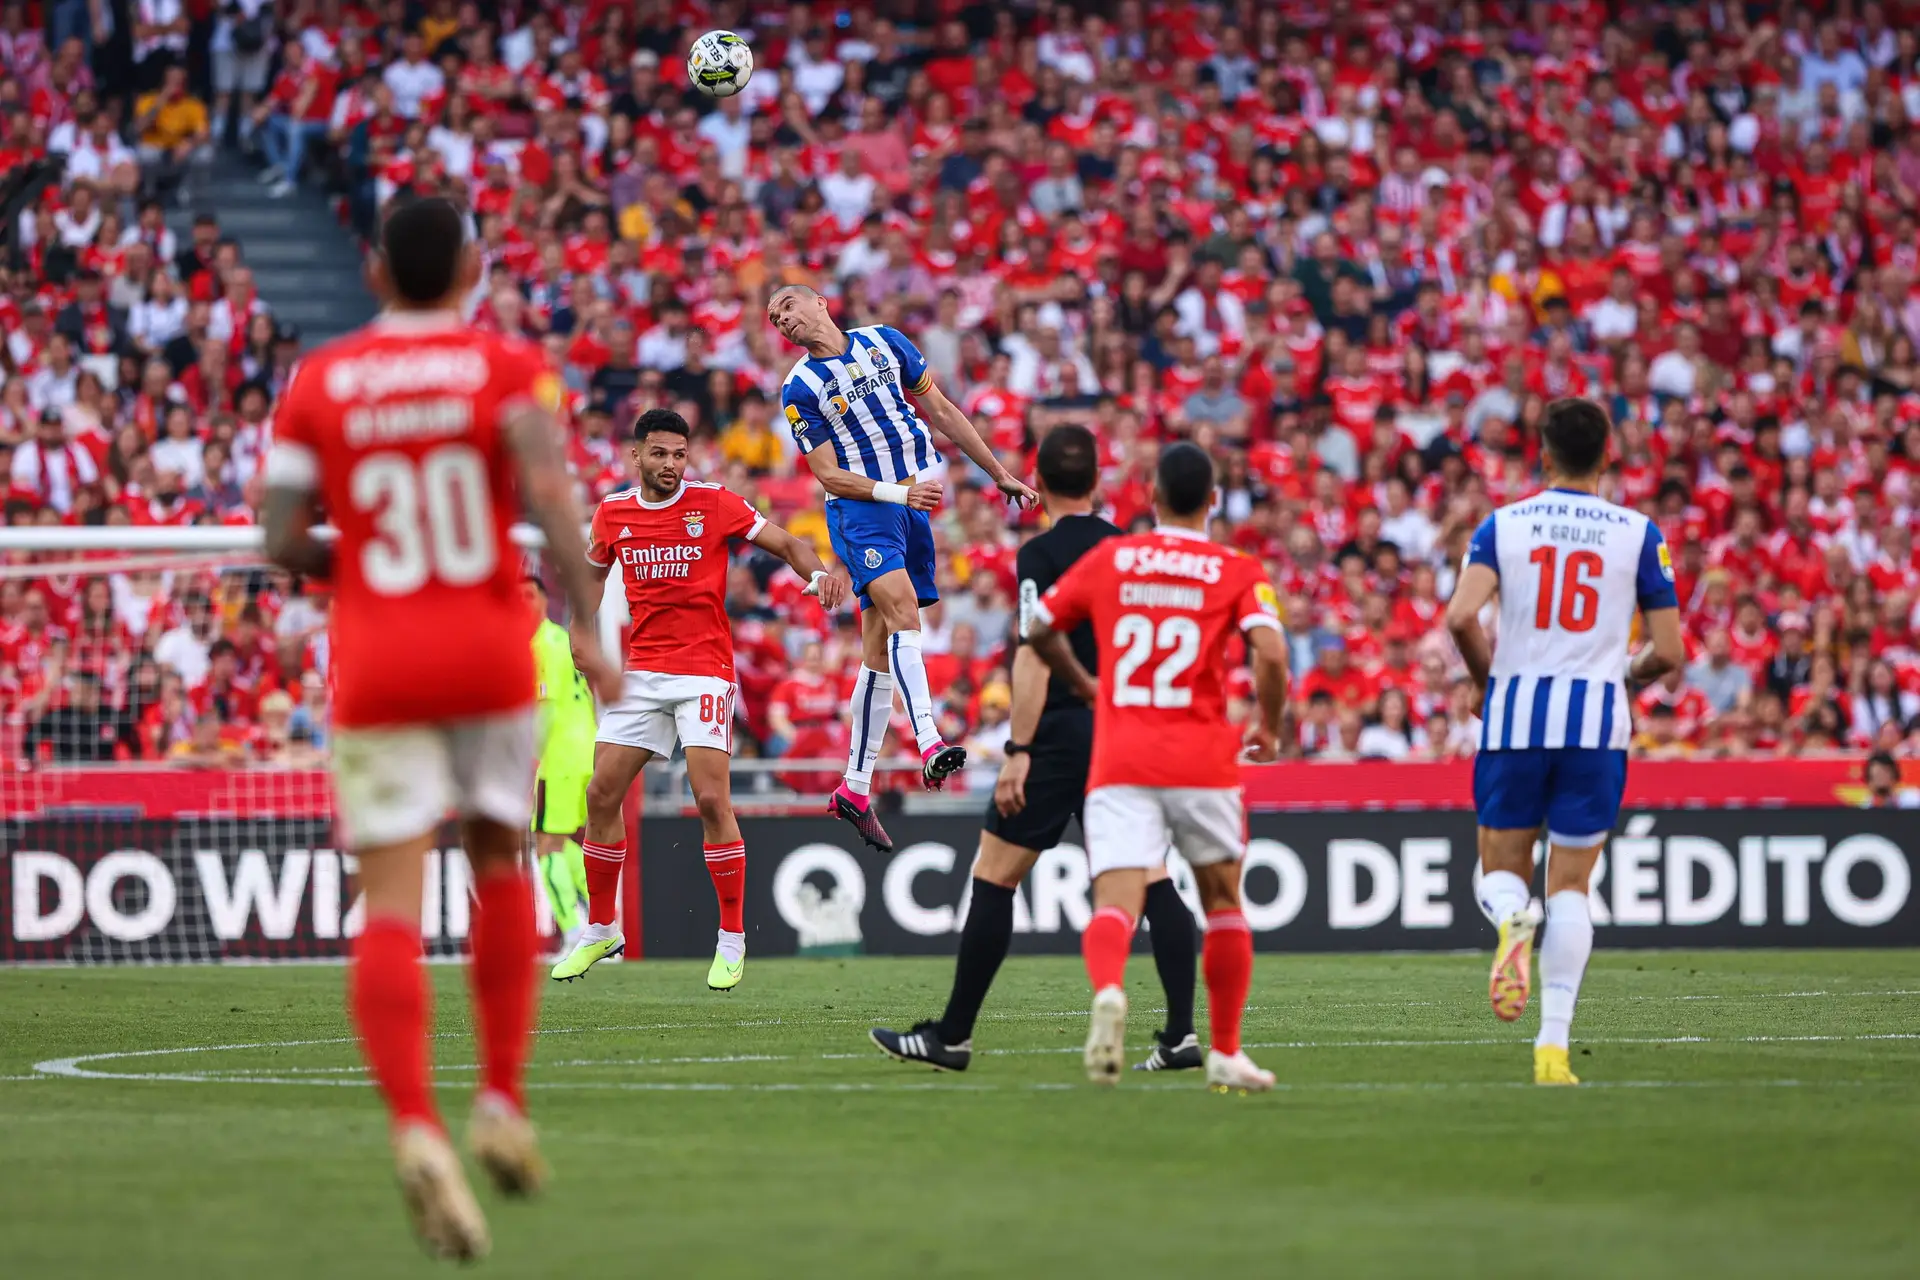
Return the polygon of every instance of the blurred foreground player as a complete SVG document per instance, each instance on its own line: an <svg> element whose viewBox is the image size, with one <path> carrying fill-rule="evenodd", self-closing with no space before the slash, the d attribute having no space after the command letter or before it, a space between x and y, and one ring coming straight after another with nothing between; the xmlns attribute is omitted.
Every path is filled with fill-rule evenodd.
<svg viewBox="0 0 1920 1280"><path fill-rule="evenodd" d="M386 309L366 327L318 350L296 370L276 418L262 516L268 557L289 571L332 580L335 690L332 762L342 835L357 858L366 917L348 978L350 1010L370 1072L389 1108L398 1179L417 1234L435 1256L471 1260L488 1252L488 1232L433 1100L420 936L424 858L450 811L458 816L474 883L471 979L481 1072L467 1142L503 1194L533 1193L546 1174L525 1109L521 1082L535 1008L537 938L531 886L519 858L533 790L535 685L512 521L522 504L545 534L576 616L590 616L598 598L551 413L560 389L535 346L468 330L459 312L480 267L454 206L434 198L397 208L385 221L369 280ZM581 670L604 697L618 694L618 674L589 640L580 651ZM310 531L319 509L338 527L338 541L323 544Z"/></svg>
<svg viewBox="0 0 1920 1280"><path fill-rule="evenodd" d="M731 627L724 607L730 542L742 538L788 563L830 612L845 601L845 578L827 573L812 545L767 522L745 499L719 485L686 480L690 425L676 412L658 408L639 415L629 454L640 483L604 498L593 513L587 563L592 578L602 581L617 565L630 610L630 636L620 696L601 716L588 795L586 859L590 920L574 949L551 970L554 980L570 981L625 947L616 921L619 879L629 839L622 805L637 776L651 759L669 757L677 741L684 748L688 778L702 822L704 855L720 911L716 953L707 978L710 989L729 990L743 977L745 850L730 798L732 723L737 695Z"/></svg>
<svg viewBox="0 0 1920 1280"><path fill-rule="evenodd" d="M522 586L536 626L532 637L538 705L538 748L532 826L535 855L564 953L571 950L584 926L588 892L583 850L575 838L586 822L586 791L591 773L596 725L593 695L576 664L569 630L547 617L548 597L543 580L529 575Z"/></svg>
<svg viewBox="0 0 1920 1280"><path fill-rule="evenodd" d="M1587 892L1596 859L1619 815L1632 727L1626 680L1648 682L1679 666L1685 657L1671 558L1658 525L1646 516L1596 497L1611 430L1606 412L1591 401L1561 398L1548 406L1542 433L1550 489L1488 515L1475 532L1445 618L1471 675L1483 689L1483 732L1473 771L1481 866L1480 907L1500 931L1488 990L1495 1014L1505 1022L1519 1019L1530 995L1532 939L1544 913L1531 898L1534 844L1544 823L1549 845L1544 941L1541 948L1542 1018L1533 1058L1536 1084L1575 1085L1567 1054L1570 1023L1594 939ZM1498 648L1492 652L1478 615L1498 591ZM1651 643L1628 660L1635 611L1644 611Z"/></svg>
<svg viewBox="0 0 1920 1280"><path fill-rule="evenodd" d="M1277 759L1287 690L1287 660L1276 595L1257 560L1209 541L1203 531L1215 496L1213 463L1200 447L1182 441L1163 450L1157 464L1153 498L1159 525L1150 533L1107 540L1085 555L1035 604L1028 639L1050 667L1095 706L1092 757L1083 819L1093 880L1094 913L1081 938L1094 998L1084 1061L1090 1080L1111 1086L1119 1077L1125 1052L1125 964L1152 870L1163 864L1169 844L1191 865L1207 920L1202 962L1208 992L1211 1043L1205 1064L1208 1086L1249 1091L1271 1089L1275 1077L1255 1065L1240 1048L1240 1030L1253 964L1252 934L1240 909L1240 872L1247 839L1239 773L1240 743L1226 721L1227 650L1238 632L1253 652L1256 711L1245 735L1245 759L1263 763ZM1102 685L1074 655L1066 636L1086 621L1102 649Z"/></svg>
<svg viewBox="0 0 1920 1280"><path fill-rule="evenodd" d="M897 1059L960 1072L970 1065L972 1028L1012 940L1015 892L1043 851L1055 847L1083 808L1093 739L1093 710L1065 680L1050 681L1046 665L1025 641L1037 601L1081 556L1122 532L1092 511L1099 466L1096 440L1086 428L1070 424L1050 430L1037 450L1038 487L1051 527L1021 546L1016 564L1021 605L1018 646L1012 664L1013 703L1006 755L980 840L952 988L944 1015L902 1032L875 1027L869 1035L877 1047ZM1167 875L1164 861L1149 871L1145 907L1156 965L1166 991L1167 1023L1138 1070L1196 1069L1205 1063L1192 1024L1196 940L1192 916ZM1098 650L1091 627L1084 623L1071 631L1070 646L1083 667L1098 670Z"/></svg>

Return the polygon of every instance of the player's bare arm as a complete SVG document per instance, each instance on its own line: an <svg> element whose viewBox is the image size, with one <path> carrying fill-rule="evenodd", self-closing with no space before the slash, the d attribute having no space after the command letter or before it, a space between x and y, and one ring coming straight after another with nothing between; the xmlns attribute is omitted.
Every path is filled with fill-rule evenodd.
<svg viewBox="0 0 1920 1280"><path fill-rule="evenodd" d="M1271 763L1279 758L1284 725L1290 675L1286 643L1279 627L1257 626L1247 631L1246 638L1252 653L1256 711L1247 728L1244 757L1252 763Z"/></svg>
<svg viewBox="0 0 1920 1280"><path fill-rule="evenodd" d="M501 425L518 467L520 489L530 517L546 538L551 560L560 578L575 625L572 631L579 669L599 697L608 702L617 700L622 689L620 668L607 660L594 636L579 626L596 615L607 569L589 564L580 515L573 500L572 486L550 415L529 401L509 408Z"/></svg>
<svg viewBox="0 0 1920 1280"><path fill-rule="evenodd" d="M838 465L832 444L828 442L804 455L810 470L828 494L838 497L875 501L898 501L914 510L931 511L937 508L944 499L944 486L936 481L919 481L907 486L891 485L861 476ZM904 487L905 495L889 496L892 491Z"/></svg>
<svg viewBox="0 0 1920 1280"><path fill-rule="evenodd" d="M330 544L320 541L312 532L314 510L313 495L305 489L269 485L263 497L260 518L263 527L266 556L274 563L294 573L324 579L332 577L333 550Z"/></svg>
<svg viewBox="0 0 1920 1280"><path fill-rule="evenodd" d="M829 573L811 542L793 535L779 526L767 522L748 540L784 561L800 576L808 581L807 593L818 597L823 608L831 613L845 602L850 586L845 576Z"/></svg>
<svg viewBox="0 0 1920 1280"><path fill-rule="evenodd" d="M965 413L955 406L938 386L933 374L929 369L922 389L910 389L925 412L929 424L951 440L973 461L988 473L999 490L1023 508L1033 507L1039 503L1038 494L1011 474L993 453Z"/></svg>
<svg viewBox="0 0 1920 1280"><path fill-rule="evenodd" d="M1066 635L1054 629L1043 620L1035 619L1030 626L1028 642L1052 673L1067 681L1076 694L1089 703L1097 703L1100 695L1098 679L1084 667L1073 653Z"/></svg>
<svg viewBox="0 0 1920 1280"><path fill-rule="evenodd" d="M1022 746L1030 745L1035 737L1046 699L1050 676L1046 662L1033 648L1030 642L1019 644L1014 653L1011 675L1011 709L1009 732L1011 741ZM1020 812L1026 805L1025 786L1031 762L1030 753L1022 751L1007 753L996 782L994 796L995 805L1003 816L1011 816Z"/></svg>
<svg viewBox="0 0 1920 1280"><path fill-rule="evenodd" d="M1462 572L1446 610L1446 624L1460 652L1477 690L1484 691L1491 670L1492 652L1491 645L1479 620L1479 614L1492 598L1498 587L1498 575L1486 564L1468 564Z"/></svg>
<svg viewBox="0 0 1920 1280"><path fill-rule="evenodd" d="M1650 682L1683 665L1685 661L1685 646L1682 626L1677 608L1647 610L1644 615L1651 642L1635 655L1629 666L1629 677L1637 683Z"/></svg>

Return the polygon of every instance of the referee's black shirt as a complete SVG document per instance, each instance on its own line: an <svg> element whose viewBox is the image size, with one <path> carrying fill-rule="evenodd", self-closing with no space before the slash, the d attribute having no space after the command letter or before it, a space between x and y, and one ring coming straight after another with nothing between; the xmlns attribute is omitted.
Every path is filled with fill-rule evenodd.
<svg viewBox="0 0 1920 1280"><path fill-rule="evenodd" d="M1121 535L1121 530L1095 514L1064 516L1045 532L1029 540L1017 553L1016 568L1019 584L1018 632L1022 642L1026 640L1038 601L1088 550L1104 540ZM1090 623L1083 622L1069 634L1070 645L1077 659L1090 672L1099 673L1098 647ZM1086 704L1061 679L1050 679L1044 711L1050 712L1068 708L1084 708Z"/></svg>

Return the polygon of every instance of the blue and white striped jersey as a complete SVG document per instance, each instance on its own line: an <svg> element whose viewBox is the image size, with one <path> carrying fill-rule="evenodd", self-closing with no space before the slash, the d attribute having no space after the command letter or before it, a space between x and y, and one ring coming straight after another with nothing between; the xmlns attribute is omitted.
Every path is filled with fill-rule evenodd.
<svg viewBox="0 0 1920 1280"><path fill-rule="evenodd" d="M907 392L923 393L932 383L925 358L909 339L889 326L866 326L847 331L848 351L839 357L800 359L784 381L780 400L790 431L803 454L831 443L840 467L878 482L910 483L938 462L929 429L908 399Z"/></svg>
<svg viewBox="0 0 1920 1280"><path fill-rule="evenodd" d="M1483 718L1482 750L1585 748L1624 750L1631 740L1632 722L1625 683L1633 619L1637 611L1677 607L1671 557L1657 524L1642 514L1579 491L1553 489L1495 511L1475 530L1466 563L1489 565L1500 578L1499 616Z"/></svg>

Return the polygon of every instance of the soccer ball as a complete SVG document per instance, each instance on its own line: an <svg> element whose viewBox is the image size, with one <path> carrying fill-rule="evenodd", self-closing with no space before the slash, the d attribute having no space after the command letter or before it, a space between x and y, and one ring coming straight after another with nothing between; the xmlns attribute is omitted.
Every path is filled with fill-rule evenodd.
<svg viewBox="0 0 1920 1280"><path fill-rule="evenodd" d="M687 73L692 86L701 93L713 97L727 97L739 93L748 83L754 67L751 49L741 37L731 31L719 30L706 33L694 41L687 58Z"/></svg>

